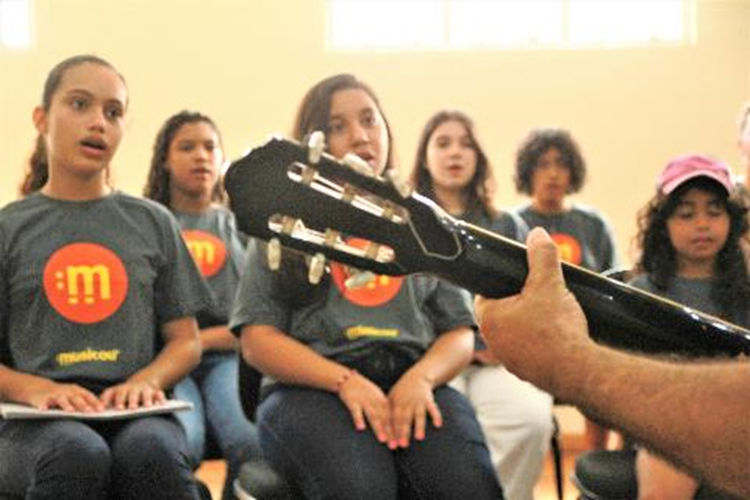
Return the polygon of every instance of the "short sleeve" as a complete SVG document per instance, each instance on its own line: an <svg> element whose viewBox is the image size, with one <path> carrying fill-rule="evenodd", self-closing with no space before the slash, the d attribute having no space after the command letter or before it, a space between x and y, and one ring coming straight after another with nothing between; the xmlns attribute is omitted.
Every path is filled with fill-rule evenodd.
<svg viewBox="0 0 750 500"><path fill-rule="evenodd" d="M247 325L267 325L272 326L284 332L288 332L291 315L291 310L279 297L277 280L267 264L264 249L260 241L250 237L245 256L245 267L242 273L233 306L230 321L230 328L235 335L239 335L242 328Z"/></svg>
<svg viewBox="0 0 750 500"><path fill-rule="evenodd" d="M529 231L528 225L526 223L520 216L513 212L501 212L492 222L491 230L501 235L519 242L524 243Z"/></svg>
<svg viewBox="0 0 750 500"><path fill-rule="evenodd" d="M469 292L444 280L435 278L437 283L425 305L426 311L432 322L437 333L441 334L462 326L466 326L476 330L477 326L473 310L473 299Z"/></svg>

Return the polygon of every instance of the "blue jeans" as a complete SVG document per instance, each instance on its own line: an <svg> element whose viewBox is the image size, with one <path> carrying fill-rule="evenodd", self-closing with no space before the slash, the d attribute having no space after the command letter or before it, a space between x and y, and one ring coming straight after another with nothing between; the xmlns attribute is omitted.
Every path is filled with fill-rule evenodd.
<svg viewBox="0 0 750 500"><path fill-rule="evenodd" d="M161 499L199 500L199 495L188 460L186 443L183 431L172 417L155 416L123 421L93 423L71 420L22 420L0 421L0 492L32 500Z"/></svg>
<svg viewBox="0 0 750 500"><path fill-rule="evenodd" d="M190 411L180 412L176 414L188 437L191 459L195 468L199 466L205 454L207 435L211 438L220 451L227 464L227 471L222 498L226 500L234 499L232 484L238 473L241 465L252 458L259 458L262 454L255 425L250 422L245 415L240 404L238 382L238 369L239 355L234 352L206 352L198 367L187 377L178 383L174 389L174 397L192 402L195 407Z"/></svg>
<svg viewBox="0 0 750 500"><path fill-rule="evenodd" d="M370 429L363 432L355 430L351 415L336 394L308 388L283 386L270 393L260 406L258 420L262 447L273 466L298 490L298 494L309 500L328 499L364 499L371 500L390 499L503 499L503 493L492 466L482 432L468 401L451 387L441 387L435 390L435 398L444 418L443 428L438 429L429 425L425 441L411 443L408 448L392 451L377 441Z"/></svg>

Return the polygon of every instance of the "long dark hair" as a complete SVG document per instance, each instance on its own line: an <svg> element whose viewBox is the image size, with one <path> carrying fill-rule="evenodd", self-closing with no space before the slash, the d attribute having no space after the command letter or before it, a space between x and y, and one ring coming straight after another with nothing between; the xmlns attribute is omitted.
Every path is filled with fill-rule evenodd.
<svg viewBox="0 0 750 500"><path fill-rule="evenodd" d="M370 97L377 107L385 123L389 144L394 144L390 126L377 96L369 85L350 74L337 74L322 80L315 85L307 92L298 108L292 129L292 137L298 140L303 140L313 132L318 131L328 132L331 105L334 94L340 91L355 89L362 90ZM386 169L393 167L392 145L387 152L386 163Z"/></svg>
<svg viewBox="0 0 750 500"><path fill-rule="evenodd" d="M143 193L145 197L156 201L167 207L171 206L170 182L171 176L166 166L170 146L174 138L182 127L187 124L200 123L206 123L213 129L219 139L220 147L223 152L223 143L219 129L211 118L198 112L194 112L183 110L169 117L158 132L154 143L147 183ZM225 193L220 179L214 187L212 194L212 201L223 203L225 199Z"/></svg>
<svg viewBox="0 0 750 500"><path fill-rule="evenodd" d="M635 269L636 273L647 273L651 283L660 291L666 291L677 274L677 255L670 238L667 223L689 189L696 188L716 196L728 213L730 220L730 228L726 243L717 255L714 267L714 278L711 297L728 319L742 316L750 303L750 279L740 245L740 241L748 232L747 209L729 196L724 188L715 181L705 177L696 177L679 186L667 196L658 192L638 214L638 225L639 231L636 240L637 246L640 250L640 256Z"/></svg>
<svg viewBox="0 0 750 500"><path fill-rule="evenodd" d="M516 157L516 171L514 179L517 192L532 196L532 177L540 158L551 149L556 149L560 152L562 163L570 172L570 184L568 194L576 193L583 187L586 176L586 163L577 143L568 131L557 128L540 128L531 131L519 145Z"/></svg>
<svg viewBox="0 0 750 500"><path fill-rule="evenodd" d="M327 132L329 126L330 112L332 100L335 93L346 90L357 89L364 91L376 105L384 121L390 146L387 153L385 169L393 168L393 142L390 127L379 100L373 90L365 83L350 74L338 74L322 80L312 87L303 98L298 108L291 134L296 140L304 141L312 132L319 131ZM310 303L316 298L325 293L330 283L330 276L326 273L317 286L309 283L307 275L308 271L304 255L297 252L284 250L281 268L276 275L280 298L294 308Z"/></svg>
<svg viewBox="0 0 750 500"><path fill-rule="evenodd" d="M65 75L68 71L83 64L94 64L108 68L115 72L123 83L127 86L124 78L112 64L97 56L89 54L83 54L70 57L62 61L52 68L47 76L44 87L40 106L45 112L49 111L53 98ZM35 147L29 160L28 167L21 184L19 190L21 196L26 196L40 190L47 182L49 178L49 168L47 152L43 136L38 135L35 143Z"/></svg>
<svg viewBox="0 0 750 500"><path fill-rule="evenodd" d="M433 115L424 126L418 145L414 166L410 176L411 184L422 194L435 200L434 182L427 167L427 148L430 140L436 129L445 122L454 121L461 123L466 130L477 158L475 172L466 189L468 196L467 212L472 213L479 212L492 219L498 212L493 205L493 200L497 185L488 159L476 136L473 120L463 112L455 110L442 110Z"/></svg>

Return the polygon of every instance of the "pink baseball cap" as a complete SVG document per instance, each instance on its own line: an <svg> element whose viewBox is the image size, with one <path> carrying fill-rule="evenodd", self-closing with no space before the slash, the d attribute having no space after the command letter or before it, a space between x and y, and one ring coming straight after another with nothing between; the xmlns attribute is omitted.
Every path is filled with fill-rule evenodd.
<svg viewBox="0 0 750 500"><path fill-rule="evenodd" d="M669 162L661 173L657 181L657 188L663 193L668 195L685 182L696 177L707 177L716 181L726 189L727 194L731 194L733 188L732 175L728 166L720 161L704 155L685 155L674 158Z"/></svg>

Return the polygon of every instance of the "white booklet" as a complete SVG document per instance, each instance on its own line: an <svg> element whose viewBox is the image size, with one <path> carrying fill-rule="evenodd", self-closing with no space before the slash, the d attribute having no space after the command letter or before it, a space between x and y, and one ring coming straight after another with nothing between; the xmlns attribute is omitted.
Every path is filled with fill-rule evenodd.
<svg viewBox="0 0 750 500"><path fill-rule="evenodd" d="M93 413L64 411L59 409L40 410L27 405L14 403L0 403L0 416L5 419L67 419L90 420L112 420L137 418L143 416L161 414L192 409L193 405L187 401L171 399L162 404L155 405L150 407L142 407L134 410L128 409L123 410L111 409Z"/></svg>

